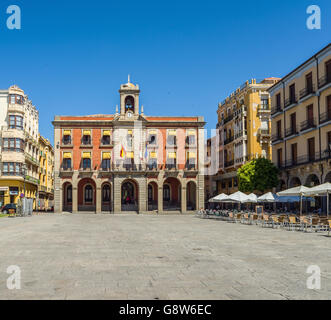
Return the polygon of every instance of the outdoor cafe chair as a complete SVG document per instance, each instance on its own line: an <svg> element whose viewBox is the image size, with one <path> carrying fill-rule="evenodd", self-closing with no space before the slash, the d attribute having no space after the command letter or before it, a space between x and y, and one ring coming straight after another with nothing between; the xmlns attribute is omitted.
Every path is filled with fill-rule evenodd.
<svg viewBox="0 0 331 320"><path fill-rule="evenodd" d="M241 222L242 217L242 213L236 213L235 216L235 221L236 223Z"/></svg>
<svg viewBox="0 0 331 320"><path fill-rule="evenodd" d="M300 224L297 221L297 219L295 215L290 215L288 218L288 230L293 230L294 228L294 230L298 228L299 226L300 228Z"/></svg>
<svg viewBox="0 0 331 320"><path fill-rule="evenodd" d="M254 223L256 225L258 224L259 216L258 214L254 213L250 215L250 220L252 225Z"/></svg>
<svg viewBox="0 0 331 320"><path fill-rule="evenodd" d="M331 227L331 219L328 219L328 237L330 235Z"/></svg>
<svg viewBox="0 0 331 320"><path fill-rule="evenodd" d="M263 214L263 222L262 227L268 227L272 226L272 222L271 219L268 214Z"/></svg>

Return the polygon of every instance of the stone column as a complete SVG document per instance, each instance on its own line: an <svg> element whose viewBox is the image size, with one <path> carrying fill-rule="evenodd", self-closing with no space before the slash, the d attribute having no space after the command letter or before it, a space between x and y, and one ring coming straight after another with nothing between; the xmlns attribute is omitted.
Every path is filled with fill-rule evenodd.
<svg viewBox="0 0 331 320"><path fill-rule="evenodd" d="M147 194L146 187L147 189L147 184L145 179L138 179L136 180L141 180L139 184L139 213L146 212L147 210Z"/></svg>
<svg viewBox="0 0 331 320"><path fill-rule="evenodd" d="M187 211L187 202L186 204L187 192L186 185L184 186L182 186L181 191L181 213L186 213Z"/></svg>
<svg viewBox="0 0 331 320"><path fill-rule="evenodd" d="M162 213L163 211L163 186L161 185L162 186L158 186L158 213Z"/></svg>
<svg viewBox="0 0 331 320"><path fill-rule="evenodd" d="M114 197L113 202L114 200L114 213L120 213L121 211L121 179L114 177L114 181L113 185L114 191Z"/></svg>
<svg viewBox="0 0 331 320"><path fill-rule="evenodd" d="M72 186L72 213L77 213L78 211L78 193L77 186Z"/></svg>
<svg viewBox="0 0 331 320"><path fill-rule="evenodd" d="M96 189L96 213L101 213L102 209L101 211L102 208L101 207L101 187L98 186Z"/></svg>

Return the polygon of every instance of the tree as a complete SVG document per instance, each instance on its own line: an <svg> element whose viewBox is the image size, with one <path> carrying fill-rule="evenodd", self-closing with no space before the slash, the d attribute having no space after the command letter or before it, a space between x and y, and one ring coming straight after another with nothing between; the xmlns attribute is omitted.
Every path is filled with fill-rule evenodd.
<svg viewBox="0 0 331 320"><path fill-rule="evenodd" d="M265 190L271 189L275 187L279 184L278 176L279 172L278 168L268 159L262 158L257 158L244 165L238 170L239 190L243 192L252 192L256 190L261 192L265 192Z"/></svg>

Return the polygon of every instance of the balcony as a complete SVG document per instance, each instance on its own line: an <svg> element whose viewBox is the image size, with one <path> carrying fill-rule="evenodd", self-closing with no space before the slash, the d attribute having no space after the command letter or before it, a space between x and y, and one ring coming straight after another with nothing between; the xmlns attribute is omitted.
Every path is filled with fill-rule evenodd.
<svg viewBox="0 0 331 320"><path fill-rule="evenodd" d="M16 113L20 113L24 115L25 114L25 110L24 105L16 104L9 104L8 107L8 112L11 113L11 112Z"/></svg>
<svg viewBox="0 0 331 320"><path fill-rule="evenodd" d="M91 177L93 173L93 172L92 168L86 167L88 168L84 168L82 167L80 168L79 169L79 173L81 177Z"/></svg>
<svg viewBox="0 0 331 320"><path fill-rule="evenodd" d="M299 133L298 126L294 126L294 127L287 128L285 132L285 137L289 137L295 135L297 135Z"/></svg>
<svg viewBox="0 0 331 320"><path fill-rule="evenodd" d="M323 112L325 113L320 114L319 119L319 123L322 124L327 122L331 120L331 113L327 112Z"/></svg>
<svg viewBox="0 0 331 320"><path fill-rule="evenodd" d="M306 120L302 122L301 122L300 126L301 128L300 130L301 132L312 128L316 128L316 119L314 118Z"/></svg>
<svg viewBox="0 0 331 320"><path fill-rule="evenodd" d="M274 115L278 113L282 112L282 108L279 104L279 106L276 106L271 109L271 115Z"/></svg>
<svg viewBox="0 0 331 320"><path fill-rule="evenodd" d="M297 95L294 95L294 96L285 100L285 108L288 108L295 105L298 102Z"/></svg>
<svg viewBox="0 0 331 320"><path fill-rule="evenodd" d="M258 105L257 109L257 113L258 115L261 114L265 113L269 114L271 110L270 111L270 107L269 104L262 104Z"/></svg>
<svg viewBox="0 0 331 320"><path fill-rule="evenodd" d="M309 163L310 163L321 160L321 157L319 152L316 152L316 153L304 155L301 156L296 158L297 159L290 159L286 161L286 168L290 168L295 166L302 165Z"/></svg>
<svg viewBox="0 0 331 320"><path fill-rule="evenodd" d="M314 83L311 87L307 87L299 91L301 92L299 94L300 100L310 95L315 94L315 88Z"/></svg>
<svg viewBox="0 0 331 320"><path fill-rule="evenodd" d="M61 167L60 170L60 175L61 177L66 176L72 176L74 171L73 168L69 167Z"/></svg>
<svg viewBox="0 0 331 320"><path fill-rule="evenodd" d="M228 116L224 119L224 124L225 124L231 121L232 120L233 120L234 115L232 114Z"/></svg>
<svg viewBox="0 0 331 320"><path fill-rule="evenodd" d="M224 145L226 145L234 141L234 136L233 136L231 137L230 137L224 140Z"/></svg>
<svg viewBox="0 0 331 320"><path fill-rule="evenodd" d="M38 160L27 153L25 153L25 157L27 161L36 166L39 166L39 162Z"/></svg>
<svg viewBox="0 0 331 320"><path fill-rule="evenodd" d="M229 160L231 161L225 161L224 166L226 168L234 166L234 160Z"/></svg>
<svg viewBox="0 0 331 320"><path fill-rule="evenodd" d="M262 138L270 138L271 136L270 130L268 129L260 129L262 128L258 129L258 136L260 136Z"/></svg>
<svg viewBox="0 0 331 320"><path fill-rule="evenodd" d="M40 181L37 179L33 177L27 175L25 178L25 180L33 184L38 185L39 185Z"/></svg>
<svg viewBox="0 0 331 320"><path fill-rule="evenodd" d="M45 186L39 186L39 191L44 192L46 193L47 191L47 187Z"/></svg>
<svg viewBox="0 0 331 320"><path fill-rule="evenodd" d="M247 135L247 130L242 130L238 132L234 135L234 138L235 140L245 136Z"/></svg>
<svg viewBox="0 0 331 320"><path fill-rule="evenodd" d="M319 78L318 85L319 89L331 83L331 77L326 75L324 76Z"/></svg>
<svg viewBox="0 0 331 320"><path fill-rule="evenodd" d="M272 135L271 139L273 143L278 141L282 141L283 139L283 137L281 133L277 133L277 134Z"/></svg>
<svg viewBox="0 0 331 320"><path fill-rule="evenodd" d="M107 177L111 176L111 175L113 171L113 166L109 167L100 167L99 170L99 174L103 177Z"/></svg>

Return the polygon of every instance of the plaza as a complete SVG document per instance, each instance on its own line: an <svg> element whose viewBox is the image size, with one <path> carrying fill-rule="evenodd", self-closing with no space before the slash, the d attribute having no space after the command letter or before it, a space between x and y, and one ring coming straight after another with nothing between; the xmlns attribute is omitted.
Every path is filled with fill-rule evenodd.
<svg viewBox="0 0 331 320"><path fill-rule="evenodd" d="M280 229L270 229L207 219L200 219L192 215L176 215L96 214L77 214L64 213L36 215L22 218L0 218L1 259L0 264L0 299L227 299L327 299L331 298L330 240L325 233L305 233ZM8 290L6 283L9 276L6 271L9 265L17 265L21 270L21 290ZM307 289L306 281L310 275L305 272L310 265L317 265L321 271L321 290Z"/></svg>

